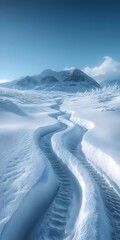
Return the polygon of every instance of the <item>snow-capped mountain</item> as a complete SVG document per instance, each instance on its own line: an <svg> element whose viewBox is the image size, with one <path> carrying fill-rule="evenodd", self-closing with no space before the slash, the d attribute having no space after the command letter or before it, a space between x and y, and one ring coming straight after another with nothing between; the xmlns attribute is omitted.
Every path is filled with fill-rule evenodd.
<svg viewBox="0 0 120 240"><path fill-rule="evenodd" d="M51 70L48 69L48 70L43 71L41 74L32 76L27 76L4 84L4 86L20 89L24 89L26 90L30 89L41 90L45 89L46 90L60 90L64 91L73 92L79 91L83 92L87 90L98 88L101 86L93 79L80 70L79 69L67 70L59 71L59 72Z"/></svg>

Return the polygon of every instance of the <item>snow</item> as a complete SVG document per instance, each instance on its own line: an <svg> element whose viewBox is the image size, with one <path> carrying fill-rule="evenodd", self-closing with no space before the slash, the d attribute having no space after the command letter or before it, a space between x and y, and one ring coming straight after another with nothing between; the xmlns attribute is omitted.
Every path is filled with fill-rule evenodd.
<svg viewBox="0 0 120 240"><path fill-rule="evenodd" d="M108 229L110 227L107 219L104 213L104 207L102 206L102 202L98 193L96 188L91 180L89 173L86 169L70 151L69 146L69 142L77 136L77 132L75 128L74 124L61 118L60 117L60 121L61 121L68 125L68 129L54 135L52 139L52 143L54 151L55 151L60 158L64 160L64 161L70 169L77 179L82 189L82 201L81 208L76 222L76 224L74 219L72 216L72 221L70 224L68 219L69 227L73 229L72 232L73 235L72 239L95 239L98 235L100 239L109 239L110 237ZM97 227L98 223L101 222L101 226L99 226L99 230ZM81 152L80 159L84 158L84 157ZM75 211L76 204L74 201L74 213ZM92 223L91 220L91 215L92 217ZM71 209L71 214L72 212L72 207ZM71 239L69 235L69 239Z"/></svg>
<svg viewBox="0 0 120 240"><path fill-rule="evenodd" d="M27 88L23 90L7 87L0 86L0 191L1 195L0 200L0 238L4 240L39 239L59 240L64 239L68 240L72 239L74 240L101 239L99 240L113 239L113 233L118 237L120 232L119 225L119 217L120 210L119 206L120 196L120 129L119 125L120 113L120 88L117 86L110 86L91 90L85 86L90 84L87 78L85 85L82 85L81 92L71 90L73 86L69 87L69 83L64 83L68 91L59 91L55 84L54 90L49 91L44 88L40 90ZM60 72L58 81L64 77L69 80L74 71L64 71ZM42 78L51 73L51 69L42 73ZM116 208L115 214L112 215L112 208ZM36 82L40 76L36 75ZM59 73L55 73L54 78Z"/></svg>
<svg viewBox="0 0 120 240"><path fill-rule="evenodd" d="M91 161L111 178L114 183L120 187L120 158L119 160L120 152L120 129L119 125L120 113L119 109L120 105L120 100L119 96L120 92L120 88L118 86L114 87L103 88L102 90L94 91L91 93L82 94L78 94L75 96L65 100L63 104L61 109L72 113L71 119L75 122L81 125L89 130L85 135L83 139L82 144L83 150L85 154ZM68 103L71 101L71 104Z"/></svg>
<svg viewBox="0 0 120 240"><path fill-rule="evenodd" d="M0 105L0 116L1 114L0 123L0 167L1 165L0 172L0 191L2 195L0 199L1 204L0 221L0 233L4 226L13 214L20 204L22 200L26 194L38 180L40 177L42 180L42 176L46 165L44 156L38 147L36 143L36 136L35 132L39 127L39 130L42 134L42 128L50 125L55 123L55 120L51 119L45 111L45 109L40 111L40 103L38 106L39 111L39 115L34 118L35 112L32 117L29 113L30 106L25 108L26 114L17 104L17 95L9 101L9 93L14 95L17 93L12 93L11 90L8 90L8 100L7 97L2 96L2 93L4 96L4 91L2 90L1 98ZM23 97L24 93L21 93L21 97Z"/></svg>

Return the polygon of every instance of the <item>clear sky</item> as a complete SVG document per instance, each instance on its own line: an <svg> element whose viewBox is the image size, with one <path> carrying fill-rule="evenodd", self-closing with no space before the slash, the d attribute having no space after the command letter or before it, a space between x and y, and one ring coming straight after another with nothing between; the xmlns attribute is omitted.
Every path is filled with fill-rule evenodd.
<svg viewBox="0 0 120 240"><path fill-rule="evenodd" d="M105 55L110 56L120 62L120 0L41 0L0 0L0 79L6 78L9 79L15 79L25 75L37 74L46 68L50 68L54 70L59 70L73 66L81 69L87 66L91 67L100 63Z"/></svg>

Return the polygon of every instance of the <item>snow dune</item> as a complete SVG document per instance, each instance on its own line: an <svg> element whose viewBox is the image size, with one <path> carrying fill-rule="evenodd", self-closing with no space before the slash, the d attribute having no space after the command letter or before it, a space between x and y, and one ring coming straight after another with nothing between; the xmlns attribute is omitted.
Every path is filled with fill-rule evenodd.
<svg viewBox="0 0 120 240"><path fill-rule="evenodd" d="M7 225L6 225L2 234L2 239L9 239L9 235L13 240L18 239L26 239L27 235L29 234L31 230L38 220L42 218L42 217L50 206L55 194L57 193L59 185L53 172L50 164L46 161L45 157L44 156L44 160L46 164L46 165L42 174L35 185L34 186L28 193L24 198L23 200L11 218ZM39 136L43 134L47 127L42 127L39 131ZM35 139L37 139L38 131L37 129L37 133L35 135ZM51 191L49 191L49 190L52 184L52 188ZM13 230L16 229L16 231ZM48 130L49 132L49 127Z"/></svg>
<svg viewBox="0 0 120 240"><path fill-rule="evenodd" d="M14 97L14 102L9 104L9 112L6 106L6 97L3 96L2 102L2 106L0 122L0 152L1 150L0 159L0 189L1 195L0 200L1 204L0 221L0 234L4 228L4 227L19 206L26 195L30 190L35 183L41 178L45 168L45 160L43 155L39 148L35 142L34 132L40 127L48 126L52 124L56 123L56 121L49 117L46 112L41 111L41 114L36 117L28 115L29 113L29 107L27 107L27 114L19 114L18 109L23 112L25 111L17 107L14 108L14 113L12 107L18 105L17 101L18 101L17 97ZM8 91L8 100L11 93L12 95L11 91ZM23 92L20 97L24 98ZM5 95L6 91L2 93Z"/></svg>

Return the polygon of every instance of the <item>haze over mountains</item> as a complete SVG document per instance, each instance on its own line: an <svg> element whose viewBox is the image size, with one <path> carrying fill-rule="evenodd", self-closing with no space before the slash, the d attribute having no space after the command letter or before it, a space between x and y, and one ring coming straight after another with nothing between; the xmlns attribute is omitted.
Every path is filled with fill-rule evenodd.
<svg viewBox="0 0 120 240"><path fill-rule="evenodd" d="M58 90L74 92L79 91L83 92L87 90L98 88L101 86L96 82L96 81L80 70L78 69L67 70L59 71L59 72L48 69L44 71L41 74L37 75L23 77L19 79L4 84L4 86L20 89L26 90L29 89L41 90L45 89L46 90Z"/></svg>

